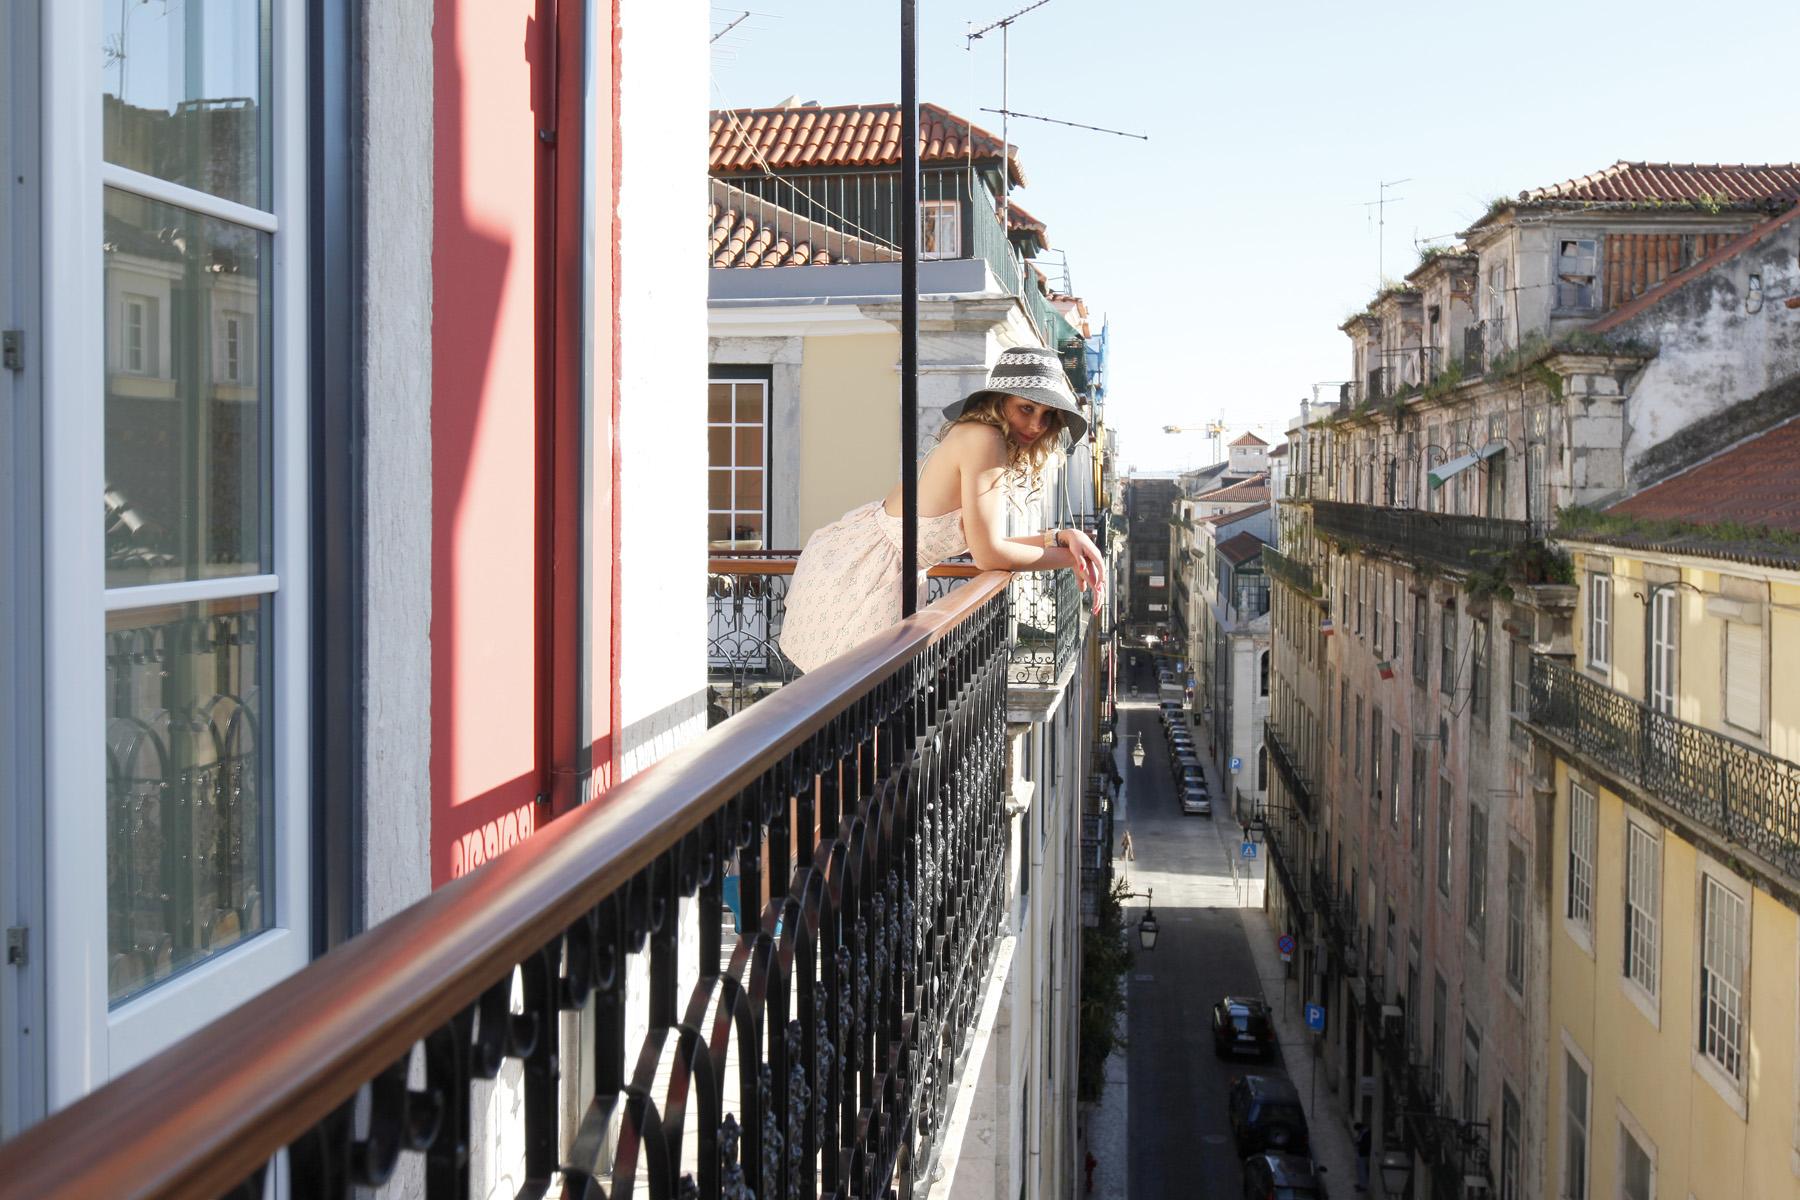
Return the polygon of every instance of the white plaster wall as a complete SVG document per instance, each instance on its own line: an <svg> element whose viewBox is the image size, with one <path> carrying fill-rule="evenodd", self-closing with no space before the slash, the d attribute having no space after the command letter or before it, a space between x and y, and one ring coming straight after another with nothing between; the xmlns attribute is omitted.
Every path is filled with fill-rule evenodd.
<svg viewBox="0 0 1800 1200"><path fill-rule="evenodd" d="M693 215L705 194L708 97L705 55L706 13L701 7L644 0L621 0L621 255L620 259L621 413L619 422L622 588L615 616L622 626L620 661L621 726L635 732L619 750L628 771L650 762L645 742L667 749L704 730L705 643L704 549L705 535L705 467L704 410L707 362L707 275L702 258L668 253L692 240Z"/></svg>
<svg viewBox="0 0 1800 1200"><path fill-rule="evenodd" d="M360 149L365 203L361 292L365 421L364 670L364 870L366 924L373 926L430 891L429 814L431 567L431 476L433 156L433 4L431 0L391 0L361 7L364 104Z"/></svg>
<svg viewBox="0 0 1800 1200"><path fill-rule="evenodd" d="M1727 262L1622 325L1616 333L1655 345L1657 354L1634 383L1628 405L1629 426L1625 448L1627 473L1642 454L1679 430L1800 372L1800 311L1786 307L1785 298L1800 294L1800 222L1791 222L1759 246ZM1763 297L1759 312L1747 312L1750 275L1760 277Z"/></svg>

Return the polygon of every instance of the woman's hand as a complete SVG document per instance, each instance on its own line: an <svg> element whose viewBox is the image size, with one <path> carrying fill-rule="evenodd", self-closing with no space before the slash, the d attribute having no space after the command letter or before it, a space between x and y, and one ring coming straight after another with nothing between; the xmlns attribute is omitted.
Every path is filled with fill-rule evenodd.
<svg viewBox="0 0 1800 1200"><path fill-rule="evenodd" d="M1105 582L1105 562L1096 545L1086 533L1079 529L1071 528L1061 531L1060 540L1072 556L1072 566L1082 590L1092 592L1092 609L1095 614L1099 613Z"/></svg>

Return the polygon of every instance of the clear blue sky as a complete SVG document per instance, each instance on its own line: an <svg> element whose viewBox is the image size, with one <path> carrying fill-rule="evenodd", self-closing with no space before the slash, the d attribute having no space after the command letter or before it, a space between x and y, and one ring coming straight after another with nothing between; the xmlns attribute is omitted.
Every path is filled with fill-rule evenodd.
<svg viewBox="0 0 1800 1200"><path fill-rule="evenodd" d="M1010 107L1019 111L1149 134L1148 143L1016 119L1010 129L1030 183L1018 199L1048 226L1052 248L1067 252L1074 289L1113 324L1109 418L1120 433L1124 462L1151 471L1207 462L1211 452L1197 435L1162 435L1161 426L1213 419L1278 433L1315 382L1346 377L1350 344L1335 326L1370 298L1379 279L1376 225L1366 208L1382 180L1409 179L1390 193L1382 270L1397 277L1417 263L1415 242L1461 231L1496 197L1587 173L1617 161L1800 162L1800 97L1790 61L1800 38L1800 5L1778 4L1740 12L1655 0L1467 6L1403 2L1203 5L1175 0L1095 4L1053 0L1011 26ZM771 105L791 95L830 104L898 99L898 3L834 0L755 0L755 14L713 46L713 106ZM1022 8L1032 0L920 0L921 95L998 132L1001 89L1001 48L997 30L965 52L964 32ZM714 31L744 9L714 6Z"/></svg>

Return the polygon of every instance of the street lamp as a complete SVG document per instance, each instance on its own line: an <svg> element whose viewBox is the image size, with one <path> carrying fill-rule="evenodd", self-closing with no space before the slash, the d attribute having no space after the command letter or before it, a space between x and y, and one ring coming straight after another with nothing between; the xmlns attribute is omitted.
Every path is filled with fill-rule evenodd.
<svg viewBox="0 0 1800 1200"><path fill-rule="evenodd" d="M1138 933L1141 947L1147 951L1153 950L1159 937L1160 928L1152 907L1153 899L1153 888L1144 893L1124 892L1119 894L1121 898L1143 898L1147 900L1146 912L1138 923Z"/></svg>
<svg viewBox="0 0 1800 1200"><path fill-rule="evenodd" d="M1413 1156L1410 1150L1390 1149L1383 1152L1379 1164L1379 1170L1385 1194L1397 1200L1409 1196L1413 1171Z"/></svg>
<svg viewBox="0 0 1800 1200"><path fill-rule="evenodd" d="M1140 730L1136 735L1134 746L1131 752L1131 757L1134 767L1142 767L1145 759L1145 752L1142 742L1142 735Z"/></svg>

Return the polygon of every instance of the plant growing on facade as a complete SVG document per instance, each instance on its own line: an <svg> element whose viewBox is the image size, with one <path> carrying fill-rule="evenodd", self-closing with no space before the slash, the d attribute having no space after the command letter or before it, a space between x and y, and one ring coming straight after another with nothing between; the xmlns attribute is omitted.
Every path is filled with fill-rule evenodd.
<svg viewBox="0 0 1800 1200"><path fill-rule="evenodd" d="M1097 1103L1105 1086L1105 1064L1114 1049L1126 1044L1116 1029L1125 998L1123 980L1133 961L1133 953L1123 929L1123 899L1130 894L1128 881L1116 877L1107 892L1096 897L1097 925L1083 928L1081 978L1079 1002L1078 1100Z"/></svg>

